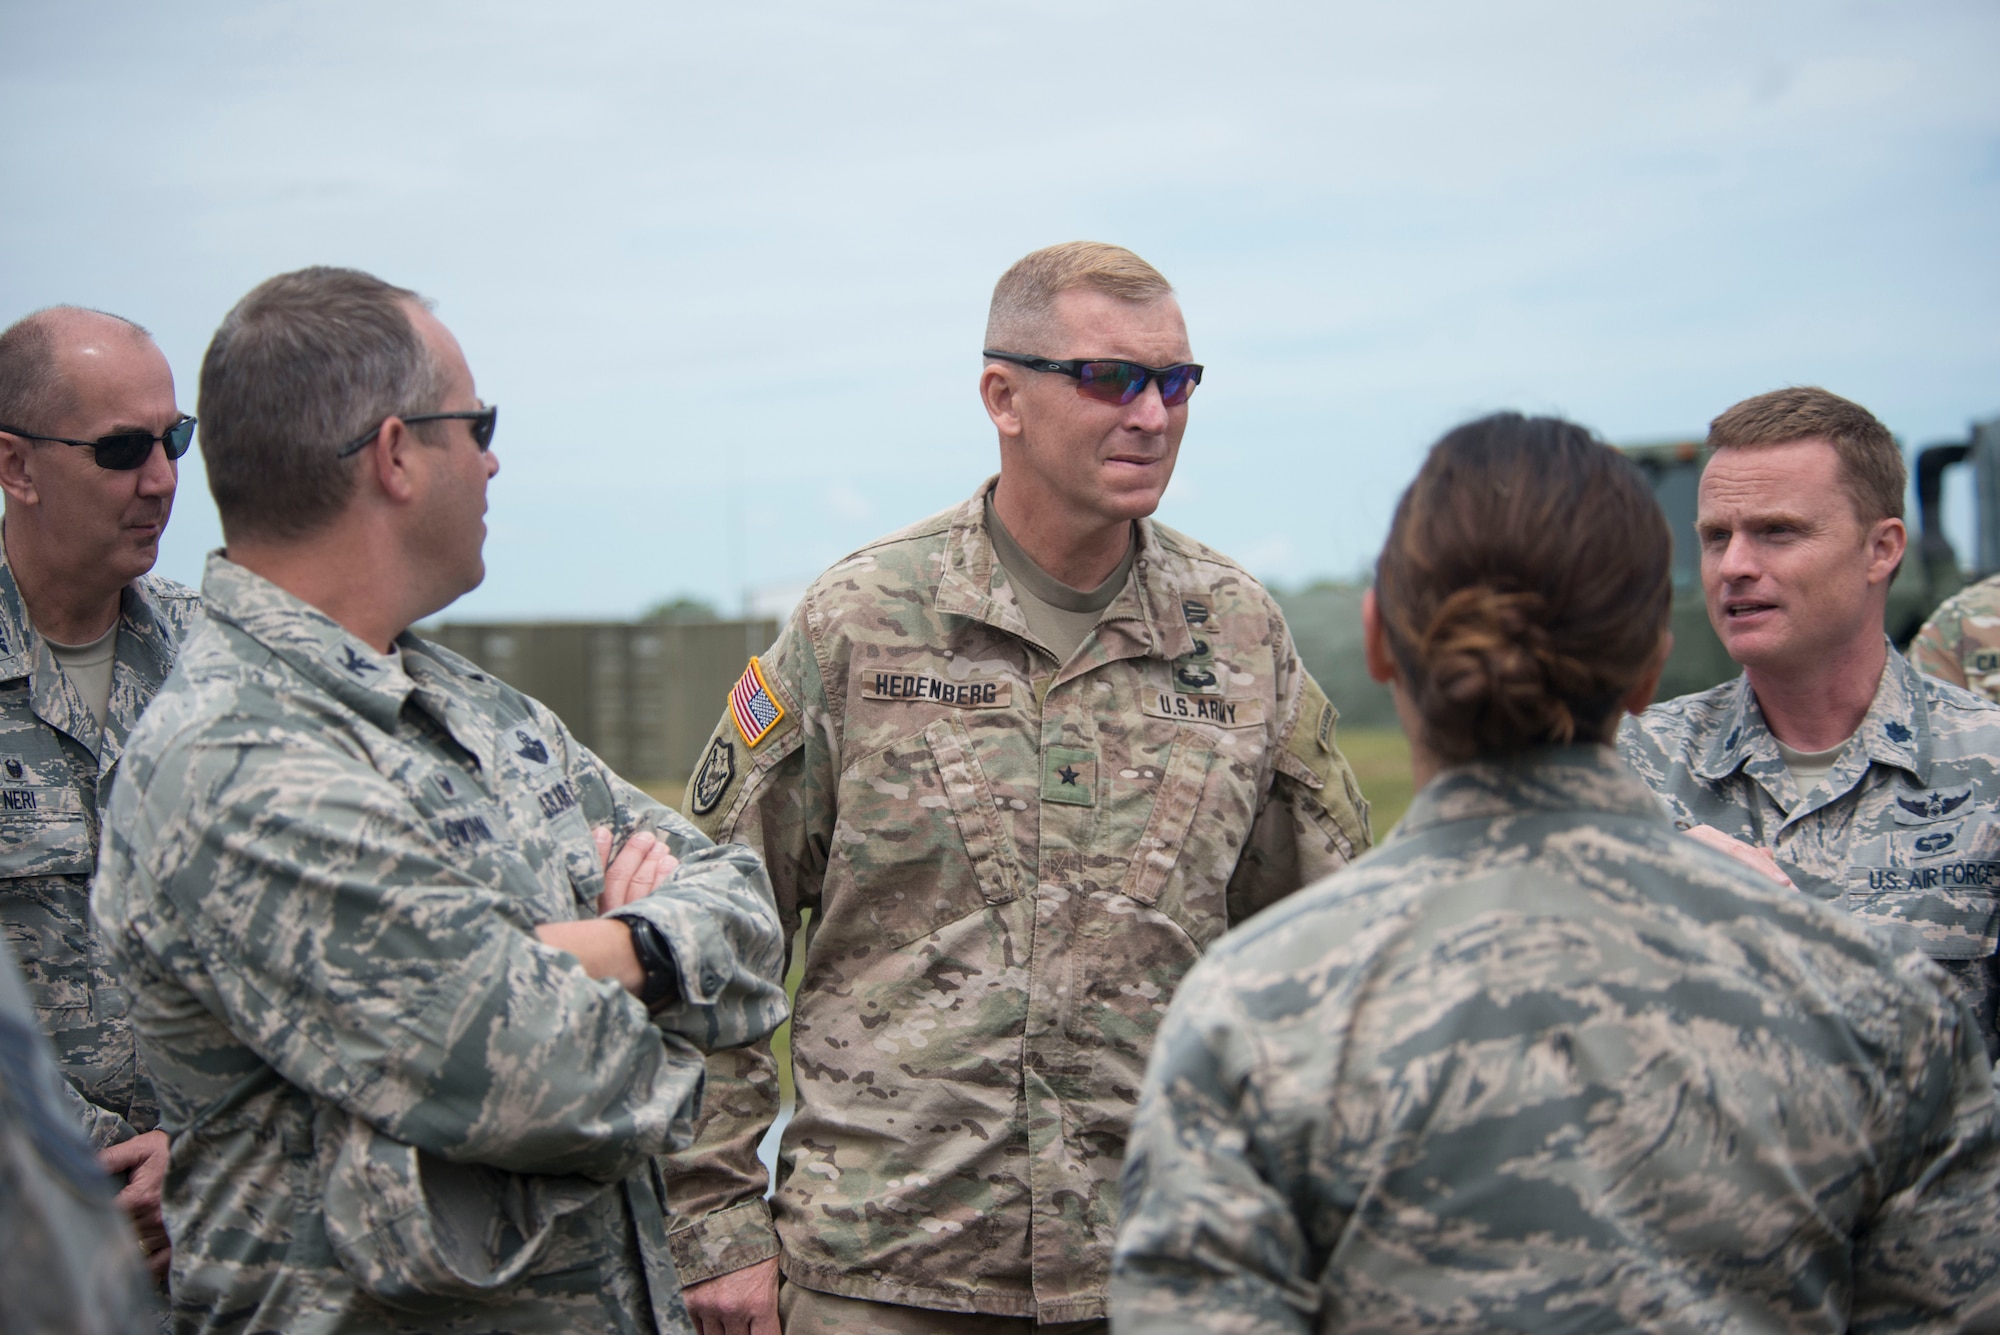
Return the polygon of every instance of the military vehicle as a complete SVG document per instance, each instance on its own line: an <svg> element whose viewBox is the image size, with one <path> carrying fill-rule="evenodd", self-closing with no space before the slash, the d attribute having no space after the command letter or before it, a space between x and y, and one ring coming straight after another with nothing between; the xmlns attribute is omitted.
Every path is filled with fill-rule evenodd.
<svg viewBox="0 0 2000 1335"><path fill-rule="evenodd" d="M1964 439L1929 444L1918 451L1914 470L1919 507L1910 549L1891 591L1884 627L1899 646L1906 645L1937 605L1964 585L1967 568L1978 579L2000 571L2000 417L1973 425ZM1699 557L1694 531L1698 479L1709 453L1703 442L1684 440L1621 446L1646 476L1668 519L1672 535L1674 595L1672 621L1675 643L1656 698L1664 699L1708 688L1735 675L1738 669L1728 657L1709 622L1700 584ZM1972 559L1963 563L1942 530L1942 494L1946 470L1969 465L1976 525Z"/></svg>

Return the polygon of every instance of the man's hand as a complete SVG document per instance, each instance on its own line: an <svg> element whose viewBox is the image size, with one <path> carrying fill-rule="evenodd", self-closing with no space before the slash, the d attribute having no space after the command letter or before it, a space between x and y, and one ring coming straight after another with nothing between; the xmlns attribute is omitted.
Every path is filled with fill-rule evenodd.
<svg viewBox="0 0 2000 1335"><path fill-rule="evenodd" d="M171 1259L171 1247L161 1214L161 1194L168 1161L169 1141L164 1131L147 1132L99 1151L99 1163L109 1175L130 1174L127 1183L115 1199L133 1220L148 1267L156 1278L166 1275Z"/></svg>
<svg viewBox="0 0 2000 1335"><path fill-rule="evenodd" d="M779 1270L776 1256L767 1260L684 1288L682 1295L699 1335L781 1335L777 1304Z"/></svg>
<svg viewBox="0 0 2000 1335"><path fill-rule="evenodd" d="M643 990L644 975L631 943L630 929L622 919L600 919L543 924L535 933L546 944L576 956L592 978L614 980L635 996ZM605 887L597 903L601 914L650 895L679 865L664 843L648 830L634 833L605 868ZM607 827L592 830L600 862L609 858L613 834Z"/></svg>
<svg viewBox="0 0 2000 1335"><path fill-rule="evenodd" d="M1796 890L1796 886L1789 876L1777 864L1773 855L1766 849L1740 841L1711 826L1699 825L1683 831L1688 837L1730 857L1788 888Z"/></svg>
<svg viewBox="0 0 2000 1335"><path fill-rule="evenodd" d="M606 913L651 894L678 866L678 861L652 832L641 830L629 837L614 859L611 855L613 832L607 827L595 827L593 837L600 864L605 867L605 887L598 900L599 913Z"/></svg>

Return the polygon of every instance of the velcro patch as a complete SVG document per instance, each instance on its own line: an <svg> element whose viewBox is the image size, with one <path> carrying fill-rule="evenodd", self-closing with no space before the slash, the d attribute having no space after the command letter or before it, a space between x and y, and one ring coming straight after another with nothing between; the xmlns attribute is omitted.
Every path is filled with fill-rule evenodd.
<svg viewBox="0 0 2000 1335"><path fill-rule="evenodd" d="M729 696L729 711L746 745L753 747L773 730L785 716L786 711L764 679L759 659L753 656Z"/></svg>
<svg viewBox="0 0 2000 1335"><path fill-rule="evenodd" d="M1219 695L1224 691L1217 675L1212 645L1197 634L1193 639L1195 648L1192 652L1173 660L1172 671L1175 690L1180 692Z"/></svg>
<svg viewBox="0 0 2000 1335"><path fill-rule="evenodd" d="M1141 699L1145 714L1170 720L1200 722L1226 728L1249 727L1262 724L1265 720L1264 701L1257 698L1234 700L1223 697L1147 690Z"/></svg>
<svg viewBox="0 0 2000 1335"><path fill-rule="evenodd" d="M1969 787L1962 792L1953 793L1943 790L1921 791L1911 795L1898 794L1893 815L1897 825L1905 825L1936 822L1952 816L1971 799L1973 790Z"/></svg>
<svg viewBox="0 0 2000 1335"><path fill-rule="evenodd" d="M69 813L80 813L82 809L81 799L74 788L63 786L9 786L0 787L0 813L23 813L40 814L52 812Z"/></svg>
<svg viewBox="0 0 2000 1335"><path fill-rule="evenodd" d="M568 780L563 780L537 793L537 802L545 818L553 820L578 807L578 800L574 788Z"/></svg>
<svg viewBox="0 0 2000 1335"><path fill-rule="evenodd" d="M734 743L724 736L714 737L701 765L688 787L688 799L692 813L697 816L708 816L715 812L737 776Z"/></svg>
<svg viewBox="0 0 2000 1335"><path fill-rule="evenodd" d="M1338 754L1334 739L1338 712L1310 674L1304 674L1298 713L1284 740L1285 750L1311 778L1306 781L1315 788L1323 786L1332 775Z"/></svg>
<svg viewBox="0 0 2000 1335"><path fill-rule="evenodd" d="M475 812L457 816L443 816L434 824L448 845L455 849L464 850L483 844L496 843L496 837L484 815Z"/></svg>
<svg viewBox="0 0 2000 1335"><path fill-rule="evenodd" d="M866 670L861 675L861 697L867 700L925 702L971 709L1008 708L1011 703L1011 681L976 678L962 682L947 681L932 675Z"/></svg>
<svg viewBox="0 0 2000 1335"><path fill-rule="evenodd" d="M1051 747L1043 752L1043 776L1041 796L1044 801L1087 806L1094 806L1097 759L1095 752L1075 748Z"/></svg>

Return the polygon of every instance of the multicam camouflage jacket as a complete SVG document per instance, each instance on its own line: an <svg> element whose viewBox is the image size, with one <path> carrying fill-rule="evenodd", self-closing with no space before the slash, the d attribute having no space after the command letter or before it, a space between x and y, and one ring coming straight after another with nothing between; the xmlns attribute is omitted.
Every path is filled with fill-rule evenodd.
<svg viewBox="0 0 2000 1335"><path fill-rule="evenodd" d="M150 1291L131 1224L114 1202L114 1187L73 1122L68 1086L57 1069L10 951L0 942L0 1330L16 1332L60 1331L77 1335L127 1335L147 1329L154 1320Z"/></svg>
<svg viewBox="0 0 2000 1335"><path fill-rule="evenodd" d="M78 1098L70 1100L92 1143L101 1148L155 1127L159 1111L135 1049L128 1014L130 999L89 928L89 896L103 814L131 731L173 665L177 648L199 611L198 595L184 586L149 574L124 589L109 705L102 728L31 623L11 569L0 551L0 924L21 965L39 1019Z"/></svg>
<svg viewBox="0 0 2000 1335"><path fill-rule="evenodd" d="M2000 702L2000 574L1965 589L1939 606L1911 643L1908 657L1915 669L1963 687L1990 700Z"/></svg>
<svg viewBox="0 0 2000 1335"><path fill-rule="evenodd" d="M739 682L690 790L689 811L714 837L741 839L765 853L788 931L814 910L791 1039L798 1106L784 1138L782 1183L768 1208L755 1148L779 1107L768 1049L711 1060L711 1103L696 1150L676 1159L674 1257L688 1283L781 1253L783 1274L811 1290L912 1306L1066 1321L1102 1316L1125 1130L1157 1022L1183 972L1223 930L1353 857L1369 843L1364 804L1334 740L1335 712L1300 664L1277 606L1237 565L1165 527L1141 521L1133 575L1073 657L1059 665L1031 634L983 523L983 492L968 503L866 547L813 584L778 641Z"/></svg>
<svg viewBox="0 0 2000 1335"><path fill-rule="evenodd" d="M1878 691L1856 734L1824 781L1802 794L1768 729L1746 676L1704 692L1668 701L1626 721L1617 740L1622 756L1660 796L1681 828L1704 824L1770 852L1803 893L1840 906L1882 931L1897 948L1922 950L1958 981L1991 1057L2000 1049L2000 774L2000 707L1920 674L1891 647Z"/></svg>
<svg viewBox="0 0 2000 1335"><path fill-rule="evenodd" d="M1184 982L1159 1037L1132 1133L1112 1291L1115 1333L1237 1335L1319 1331L1988 1331L2000 1324L2000 1248L1993 1231L2000 1148L1988 1061L1945 976L1916 952L1896 955L1851 920L1675 833L1644 786L1604 747L1572 747L1453 768L1428 785L1382 849L1221 941Z"/></svg>
<svg viewBox="0 0 2000 1335"><path fill-rule="evenodd" d="M687 1143L701 1099L704 1050L763 1038L782 1020L781 943L767 880L749 849L721 847L608 771L544 707L409 633L384 657L320 613L217 554L203 587L208 619L130 742L127 778L115 789L94 906L97 927L134 996L133 1018L173 1140L163 1204L174 1247L171 1294L180 1331L670 1331L687 1329L665 1239L663 1192L652 1156ZM657 830L682 863L672 880L621 912L653 921L673 946L683 1000L651 1017L635 998L534 937L536 925L593 916L604 879L591 842L593 827Z"/></svg>

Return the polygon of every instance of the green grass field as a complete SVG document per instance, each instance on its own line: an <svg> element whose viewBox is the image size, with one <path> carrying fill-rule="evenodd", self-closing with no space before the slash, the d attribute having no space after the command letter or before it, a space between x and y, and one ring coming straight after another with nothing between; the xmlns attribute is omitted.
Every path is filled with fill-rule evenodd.
<svg viewBox="0 0 2000 1335"><path fill-rule="evenodd" d="M1369 801L1372 833L1377 842L1382 840L1402 817L1414 795L1408 742L1399 728L1348 729L1341 728L1335 740L1354 769L1364 796Z"/></svg>

